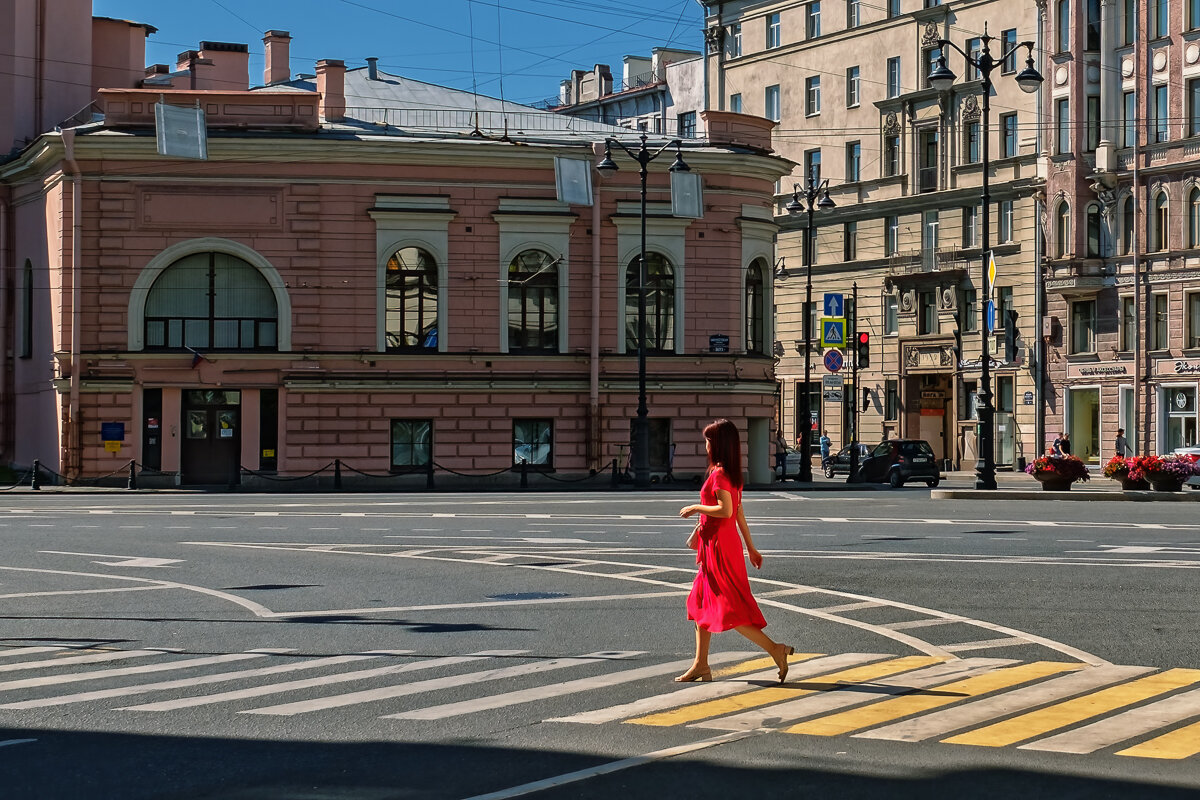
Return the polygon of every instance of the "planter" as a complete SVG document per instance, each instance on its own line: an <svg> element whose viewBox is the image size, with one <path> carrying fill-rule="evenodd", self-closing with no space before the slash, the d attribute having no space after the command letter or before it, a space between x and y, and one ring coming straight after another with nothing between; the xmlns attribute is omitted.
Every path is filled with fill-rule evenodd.
<svg viewBox="0 0 1200 800"><path fill-rule="evenodd" d="M1033 477L1041 483L1043 491L1069 491L1071 488L1072 480L1054 472L1041 472L1039 473L1033 473Z"/></svg>
<svg viewBox="0 0 1200 800"><path fill-rule="evenodd" d="M1150 490L1150 483L1144 479L1139 479L1135 480L1127 477L1122 477L1117 479L1120 480L1122 491L1146 490Z"/></svg>
<svg viewBox="0 0 1200 800"><path fill-rule="evenodd" d="M1160 476L1151 475L1149 480L1154 491L1169 492L1179 492L1182 488L1182 481L1176 478L1165 476Z"/></svg>

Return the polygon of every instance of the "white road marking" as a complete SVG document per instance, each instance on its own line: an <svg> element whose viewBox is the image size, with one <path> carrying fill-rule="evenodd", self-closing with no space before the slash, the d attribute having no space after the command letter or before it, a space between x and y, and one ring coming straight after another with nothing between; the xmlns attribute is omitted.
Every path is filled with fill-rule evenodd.
<svg viewBox="0 0 1200 800"><path fill-rule="evenodd" d="M452 687L551 671L609 660L609 657L598 654L590 654L581 657L551 659L507 667L498 668L398 685L243 711L238 713L260 715L287 716L389 699Z"/></svg>
<svg viewBox="0 0 1200 800"><path fill-rule="evenodd" d="M1087 754L1151 732L1163 727L1200 715L1200 690L1192 690L1103 719L1097 722L1024 745L1018 749L1082 754Z"/></svg>
<svg viewBox="0 0 1200 800"><path fill-rule="evenodd" d="M114 561L93 561L93 563L109 566L136 567L164 567L184 562L184 560L178 559L155 558L93 553L89 553L66 551L39 551L40 553L66 555L108 559L118 559Z"/></svg>
<svg viewBox="0 0 1200 800"><path fill-rule="evenodd" d="M995 639L962 643L950 645L943 645L943 649L953 653L960 653L975 650L1007 647L1025 645L1029 645L1028 641L1016 638L1005 638L1001 639Z"/></svg>
<svg viewBox="0 0 1200 800"><path fill-rule="evenodd" d="M812 610L830 614L838 614L844 612L881 607L887 605L885 602L877 601L864 601L860 602L818 608Z"/></svg>
<svg viewBox="0 0 1200 800"><path fill-rule="evenodd" d="M164 586L138 586L134 587L124 587L104 589L72 590L60 590L54 591L0 594L0 599L9 599L33 597L40 597L62 595L75 595L109 593L119 593L158 590L169 588Z"/></svg>
<svg viewBox="0 0 1200 800"><path fill-rule="evenodd" d="M7 649L0 651L0 658L15 656L30 655L42 653L62 651L68 649L64 646L54 646L22 647L18 646L11 649Z"/></svg>
<svg viewBox="0 0 1200 800"><path fill-rule="evenodd" d="M434 720L491 710L596 689L609 687L686 670L692 663L691 659L677 661L620 671L527 689L492 695L465 701L436 705L381 717L387 719ZM737 660L742 660L756 654L752 652L726 652L710 656L710 664L715 665Z"/></svg>
<svg viewBox="0 0 1200 800"><path fill-rule="evenodd" d="M865 738L917 742L944 735L985 722L1123 681L1154 671L1148 667L1106 665L1084 670L1020 689L957 706L854 735L857 738Z"/></svg>
<svg viewBox="0 0 1200 800"><path fill-rule="evenodd" d="M880 626L893 630L903 630L926 627L937 626L962 622L966 624L970 624L970 620L951 617L937 618L922 619L890 623L884 623Z"/></svg>
<svg viewBox="0 0 1200 800"><path fill-rule="evenodd" d="M172 689L186 688L220 682L251 678L336 665L344 663L372 659L373 655L327 657L248 670L242 670L167 681L86 692L4 704L0 708L17 710L50 707L110 698L128 696Z"/></svg>
<svg viewBox="0 0 1200 800"><path fill-rule="evenodd" d="M866 692L843 689L812 694L790 701L715 719L693 723L689 727L723 730L745 730L763 727L776 727L802 719L901 695L912 689L923 689L989 672L997 667L1017 663L1010 659L995 659L975 658L935 665L893 677L847 686L865 685L895 689L889 692Z"/></svg>
<svg viewBox="0 0 1200 800"><path fill-rule="evenodd" d="M48 676L0 682L0 691L9 691L19 689L88 681L106 678L190 668L266 657L268 653L254 652L213 656L125 668L116 668L53 676ZM156 654L162 654L154 651L146 651Z"/></svg>
<svg viewBox="0 0 1200 800"><path fill-rule="evenodd" d="M90 654L86 655L0 665L0 672L7 672L84 664L97 663L149 656L158 656L164 653L159 650L127 650Z"/></svg>

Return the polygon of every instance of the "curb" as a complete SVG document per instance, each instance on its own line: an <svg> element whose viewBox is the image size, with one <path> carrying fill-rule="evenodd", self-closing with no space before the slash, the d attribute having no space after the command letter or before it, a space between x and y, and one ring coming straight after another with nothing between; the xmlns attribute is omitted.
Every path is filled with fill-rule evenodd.
<svg viewBox="0 0 1200 800"><path fill-rule="evenodd" d="M1013 490L935 489L931 491L931 500L969 499L974 500L1044 500L1051 501L1150 502L1177 502L1200 501L1200 491L1161 492L1149 491L1035 491Z"/></svg>

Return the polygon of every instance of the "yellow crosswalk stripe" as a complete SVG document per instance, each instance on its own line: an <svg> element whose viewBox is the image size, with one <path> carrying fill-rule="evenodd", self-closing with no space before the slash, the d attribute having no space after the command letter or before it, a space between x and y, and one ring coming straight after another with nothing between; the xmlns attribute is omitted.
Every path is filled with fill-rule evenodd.
<svg viewBox="0 0 1200 800"><path fill-rule="evenodd" d="M774 667L775 663L771 657L767 656L712 670L714 680L719 680L726 677ZM794 664L824 655L819 653L797 653L788 657L788 664Z"/></svg>
<svg viewBox="0 0 1200 800"><path fill-rule="evenodd" d="M832 736L877 725L939 707L1062 672L1079 669L1083 665L1058 662L1036 662L998 670L981 675L938 686L926 693L918 693L880 701L862 708L853 709L797 724L783 730L788 733L824 736Z"/></svg>
<svg viewBox="0 0 1200 800"><path fill-rule="evenodd" d="M1200 721L1126 749L1117 752L1116 755L1168 759L1182 759L1200 753Z"/></svg>
<svg viewBox="0 0 1200 800"><path fill-rule="evenodd" d="M827 689L805 689L784 685L713 700L625 721L634 724L657 726L672 726L723 715L816 693ZM853 668L808 679L822 683L858 683L942 662L943 658L923 656L909 656Z"/></svg>
<svg viewBox="0 0 1200 800"><path fill-rule="evenodd" d="M1043 734L1200 681L1200 669L1173 669L1162 673L1143 678L1032 712L982 728L942 740L949 743L994 747L1002 747Z"/></svg>

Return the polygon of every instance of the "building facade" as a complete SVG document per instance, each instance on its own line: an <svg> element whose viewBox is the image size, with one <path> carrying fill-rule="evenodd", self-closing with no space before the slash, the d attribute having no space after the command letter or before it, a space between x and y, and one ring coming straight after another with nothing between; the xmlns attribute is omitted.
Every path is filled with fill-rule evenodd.
<svg viewBox="0 0 1200 800"><path fill-rule="evenodd" d="M636 164L603 181L594 172L604 136L629 132L404 79L326 59L312 77L289 74L286 32L269 31L264 86L248 89L243 46L207 42L171 68L131 72L88 95L97 113L88 123L53 129L77 108L40 109L41 130L28 121L40 92L4 109L15 150L0 163L0 326L13 354L0 362L0 452L8 465L41 464L72 477L100 476L133 461L169 485L222 484L313 472L340 458L348 469L420 483L430 466L477 477L527 462L538 478L574 479L628 458L629 427L638 401L636 291L646 291L652 468L681 477L700 474L706 462L700 428L715 417L728 417L748 431L749 479L769 480L769 427L776 403L771 324L772 185L793 166L771 153L771 122L711 111L705 140L687 143L681 154L705 188L699 217L676 216L672 209L667 157L650 168L646 225L649 286L637 286L641 218ZM156 149L155 103L206 111L207 161L164 156ZM582 200L559 201L557 178L582 175L594 181ZM86 41L100 24L88 17L73 27ZM216 86L241 69L244 89ZM86 2L59 8L63 14L89 13ZM148 27L123 23L144 39ZM95 63L115 63L97 48Z"/></svg>
<svg viewBox="0 0 1200 800"><path fill-rule="evenodd" d="M1050 3L1048 88L1043 109L1050 134L1045 210L1047 314L1042 330L1051 387L1047 407L1048 427L1067 430L1096 464L1114 455L1116 429L1124 428L1131 446L1140 453L1162 453L1198 443L1197 389L1200 378L1200 6L1192 2L1113 0L1069 3L1059 0Z"/></svg>
<svg viewBox="0 0 1200 800"><path fill-rule="evenodd" d="M926 439L943 462L969 469L976 458L976 399L983 355L981 274L983 260L981 191L983 144L980 79L957 51L946 51L947 64L960 78L947 94L931 89L926 78L938 59L938 39L947 39L977 55L986 28L994 57L1021 40L1040 42L1041 20L1038 4L980 0L948 4L903 0L882 3L761 1L708 3L707 82L710 106L777 120L776 149L799 166L777 186L778 258L775 270L778 372L781 387L780 424L791 442L805 425L828 432L836 447L848 443L857 405L857 439L869 443L896 436ZM1023 93L1012 78L1024 64L1024 50L995 71L988 138L991 168L990 238L997 271L991 299L998 310L995 331L987 337L996 420L996 464L1015 466L1041 452L1041 387L1030 328L1037 314L1039 246L1035 197L1044 183L1038 174L1038 96ZM824 293L839 293L848 300L857 291L857 330L870 334L870 361L853 382L847 365L837 376L825 368L818 334ZM785 208L808 175L825 182L836 209L815 211L811 254L813 305L805 309L807 213L789 216ZM1017 312L1021 332L1017 358L1008 361L1001 346L1008 309ZM811 381L805 385L805 317L812 319ZM800 419L797 398L807 391L811 399L812 421Z"/></svg>

